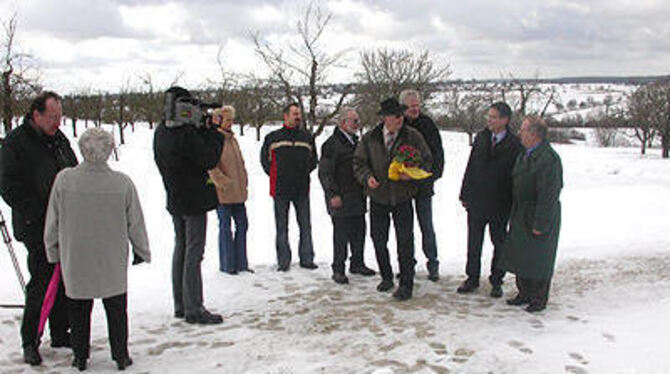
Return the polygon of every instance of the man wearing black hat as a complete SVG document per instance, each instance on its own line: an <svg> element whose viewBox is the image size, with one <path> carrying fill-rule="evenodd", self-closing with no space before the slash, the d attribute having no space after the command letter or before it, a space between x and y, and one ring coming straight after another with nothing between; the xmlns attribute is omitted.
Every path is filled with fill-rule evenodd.
<svg viewBox="0 0 670 374"><path fill-rule="evenodd" d="M201 264L204 254L207 212L219 205L214 185L208 182L208 170L214 168L219 160L223 145L221 136L215 131L211 131L197 123L182 123L174 120L168 110L164 119L156 128L154 139L154 157L166 188L167 208L172 217L175 233L175 246L173 255L172 274L174 305L174 314L176 318L185 318L186 323L197 324L222 324L222 315L210 313L203 305L203 292L201 270ZM177 86L170 88L166 93L166 107L171 108L178 99L190 98L190 92Z"/></svg>
<svg viewBox="0 0 670 374"><path fill-rule="evenodd" d="M381 110L377 113L383 117L383 122L364 135L354 154L354 175L370 197L370 229L379 269L382 279L376 290L383 292L393 288L393 272L391 267L387 245L391 217L393 218L397 244L398 259L400 270L400 285L392 296L399 300L406 300L412 297L415 261L414 255L413 220L412 199L418 188L417 183L407 175L401 172L399 181L391 181L388 176L388 169L398 148L404 145L414 147L421 156L422 161L420 167L425 170L430 170L432 160L429 148L422 136L417 130L403 125L403 112L408 108L393 98L388 98L381 103Z"/></svg>

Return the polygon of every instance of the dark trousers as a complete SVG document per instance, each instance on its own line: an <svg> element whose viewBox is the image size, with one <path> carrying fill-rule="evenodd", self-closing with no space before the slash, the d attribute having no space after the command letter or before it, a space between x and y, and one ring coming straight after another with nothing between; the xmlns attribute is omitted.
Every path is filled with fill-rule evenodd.
<svg viewBox="0 0 670 374"><path fill-rule="evenodd" d="M291 262L291 252L288 235L288 219L289 207L292 202L295 210L300 233L298 253L301 264L312 264L314 260L314 256L311 230L310 203L308 195L303 197L288 198L274 197L274 211L276 227L276 243L277 261L279 267L289 267Z"/></svg>
<svg viewBox="0 0 670 374"><path fill-rule="evenodd" d="M371 237L374 244L376 257L379 269L382 279L387 280L393 280L393 275L387 246L389 234L390 219L393 219L396 237L398 259L400 270L400 285L412 289L414 277L414 269L416 262L414 258L413 215L411 200L393 206L378 204L371 200L370 207L370 221Z"/></svg>
<svg viewBox="0 0 670 374"><path fill-rule="evenodd" d="M108 335L111 351L112 359L116 361L129 357L127 346L128 336L127 307L127 293L122 294L102 299L106 314L108 330ZM93 306L93 299L69 299L69 312L72 328L72 349L75 357L81 359L88 359L90 351L90 337L91 313Z"/></svg>
<svg viewBox="0 0 670 374"><path fill-rule="evenodd" d="M246 241L248 226L247 212L244 203L238 204L220 204L217 208L217 214L219 221L219 250L220 270L225 272L232 273L248 270L247 249L247 241ZM231 228L231 218L235 224L235 230L234 237Z"/></svg>
<svg viewBox="0 0 670 374"><path fill-rule="evenodd" d="M432 201L432 196L425 197L419 197L415 198L415 209L422 235L422 246L423 252L427 260L427 268L430 273L438 272L439 268L439 262L437 252L436 238L433 224Z"/></svg>
<svg viewBox="0 0 670 374"><path fill-rule="evenodd" d="M523 277L516 275L516 284L519 294L519 298L523 300L528 301L531 305L543 307L547 304L548 300L551 280L537 280Z"/></svg>
<svg viewBox="0 0 670 374"><path fill-rule="evenodd" d="M205 243L207 217L205 213L199 215L189 216L172 216L175 230L175 244L172 267L172 281L175 312L187 315L194 315L199 313L203 307L203 293L201 269L201 263L203 259Z"/></svg>
<svg viewBox="0 0 670 374"><path fill-rule="evenodd" d="M337 273L344 274L345 264L347 256L347 245L351 251L350 268L363 267L364 263L363 255L366 227L364 214L359 216L332 217L333 227L333 262L332 267L333 273Z"/></svg>
<svg viewBox="0 0 670 374"><path fill-rule="evenodd" d="M493 257L492 257L489 280L492 285L500 285L506 272L500 269L499 263L501 258L504 243L506 234L505 229L507 220L506 217L492 218L487 218L468 213L468 243L466 272L468 279L479 282L481 267L481 257L485 226L488 224L490 237L494 247Z"/></svg>
<svg viewBox="0 0 670 374"><path fill-rule="evenodd" d="M39 345L37 333L41 309L42 305L49 282L53 273L54 265L48 263L42 237L37 240L26 240L24 243L28 251L28 268L30 275L30 280L26 286L25 305L21 328L22 346ZM62 341L68 338L67 332L70 327L67 310L67 297L65 296L63 283L61 281L55 301L49 317L50 334L52 342L57 341Z"/></svg>

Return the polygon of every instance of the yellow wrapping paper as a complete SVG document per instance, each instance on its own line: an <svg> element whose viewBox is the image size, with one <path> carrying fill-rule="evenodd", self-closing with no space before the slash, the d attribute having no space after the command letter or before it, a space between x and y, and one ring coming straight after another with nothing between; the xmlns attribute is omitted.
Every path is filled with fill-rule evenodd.
<svg viewBox="0 0 670 374"><path fill-rule="evenodd" d="M388 178L393 181L399 181L399 175L402 173L409 175L413 180L419 180L427 178L433 174L417 167L406 167L402 162L392 161L389 167L388 172Z"/></svg>

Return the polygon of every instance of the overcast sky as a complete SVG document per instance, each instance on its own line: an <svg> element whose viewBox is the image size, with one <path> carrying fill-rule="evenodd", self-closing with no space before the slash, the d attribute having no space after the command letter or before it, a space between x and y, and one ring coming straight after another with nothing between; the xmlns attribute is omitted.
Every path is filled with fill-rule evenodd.
<svg viewBox="0 0 670 374"><path fill-rule="evenodd" d="M496 78L510 74L520 77L545 77L603 75L657 75L670 73L670 0L635 0L533 1L529 0L407 1L323 0L320 6L334 16L321 40L324 51L345 52L347 67L330 72L331 81L351 80L359 68L358 57L360 50L381 47L429 50L436 63L450 63L453 78ZM139 75L150 74L156 87L165 87L180 73L180 84L192 89L220 77L216 51L222 46L225 68L232 71L264 73L249 36L253 31L276 43L294 40L297 20L308 1L254 0L221 1L103 0L0 0L0 17L5 23L13 13L18 17L17 48L35 56L41 68L42 81L46 87L65 92L84 89L116 91L126 82L137 85Z"/></svg>

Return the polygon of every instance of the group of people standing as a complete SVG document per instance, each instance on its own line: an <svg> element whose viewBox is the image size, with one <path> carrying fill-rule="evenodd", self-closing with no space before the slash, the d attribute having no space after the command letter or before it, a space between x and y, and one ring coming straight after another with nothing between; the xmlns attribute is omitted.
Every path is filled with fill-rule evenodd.
<svg viewBox="0 0 670 374"><path fill-rule="evenodd" d="M0 194L11 208L15 237L26 245L31 278L26 291L26 303L21 330L24 360L33 366L41 363L37 325L49 280L56 264L62 267L63 279L50 318L51 346L73 348L75 367L84 371L89 356L90 316L93 299L102 297L107 316L112 357L121 371L132 363L127 348L127 262L132 253L133 264L150 261L149 245L137 192L130 178L109 168L106 162L114 146L112 135L100 129L89 129L78 140L84 162L79 165L67 139L59 129L61 114L60 96L50 91L36 97L22 125L10 133L0 148ZM283 126L265 136L259 159L269 179L276 230L277 271L289 272L292 256L288 236L289 206L294 207L300 232L298 250L300 268L317 269L314 259L309 198L310 174L317 167L333 229L332 279L339 284L349 283L345 263L349 256L349 273L370 276L377 274L364 263L365 217L369 205L369 227L381 280L376 289L383 293L395 287L388 246L390 223L394 225L400 281L392 296L401 301L412 298L415 274L414 215L418 218L429 281L439 281L439 261L433 218L434 183L443 175L444 155L440 133L431 118L422 112L420 92L406 89L398 98L389 98L380 103L380 122L358 139L361 127L356 109L345 105L338 114L338 126L323 144L319 160L313 136L303 129L300 105L292 102L283 109ZM468 215L467 279L456 289L459 294L472 293L479 287L484 230L487 224L494 247L490 278L492 297L501 298L504 272L515 273L518 294L506 302L511 305L526 305L529 313L545 309L555 261L560 223L561 159L547 141L547 126L540 117L524 117L518 138L509 126L512 113L508 105L499 101L488 108L487 127L478 133L472 146L459 197ZM154 137L154 157L165 187L167 208L173 220L175 239L172 266L174 316L192 324L222 324L223 317L204 308L201 268L205 244L208 211L216 209L219 222L219 270L232 275L253 270L248 265L246 236L249 224L245 204L248 197L248 177L242 152L231 129L236 113L231 105L215 110L206 126L170 126L164 121L157 126ZM398 151L408 146L418 154L419 167L432 175L418 181L401 171L397 179L389 177L389 167ZM188 90L173 86L168 91L171 98L190 98Z"/></svg>
<svg viewBox="0 0 670 374"><path fill-rule="evenodd" d="M404 90L398 99L390 98L382 102L378 114L382 120L359 140L360 124L356 109L345 105L338 114L338 126L322 145L318 175L324 191L327 210L333 222L333 248L332 279L339 284L346 284L345 263L350 249L350 273L371 276L376 272L365 265L363 253L366 228L365 216L369 202L369 225L381 280L376 289L382 293L395 287L388 247L390 221L394 225L399 266L399 285L392 294L395 299L404 300L411 299L415 272L414 239L414 213L418 219L428 275L431 281L439 281L439 263L432 215L432 199L435 181L443 175L444 152L439 131L430 117L421 112L421 94L414 90ZM502 283L506 270L516 274L519 294L507 303L511 305L527 305L529 313L545 309L554 264L560 223L559 197L562 186L561 160L548 143L546 123L539 117L523 118L519 139L509 126L513 112L505 102L495 102L488 108L486 128L478 133L472 146L459 197L468 217L467 278L456 290L462 294L472 293L479 287L484 229L488 226L494 250L489 279L491 286L490 295L495 298L503 297ZM291 255L288 240L287 217L290 202L295 208L300 231L299 254L301 268L315 269L309 214L309 176L318 164L313 138L300 127L301 113L297 102L284 108L284 127L267 135L261 151L261 162L270 179L270 194L274 198L278 271L289 271ZM433 174L425 180L415 180L402 172L398 180L390 179L388 171L397 150L408 145L420 154L421 168Z"/></svg>

